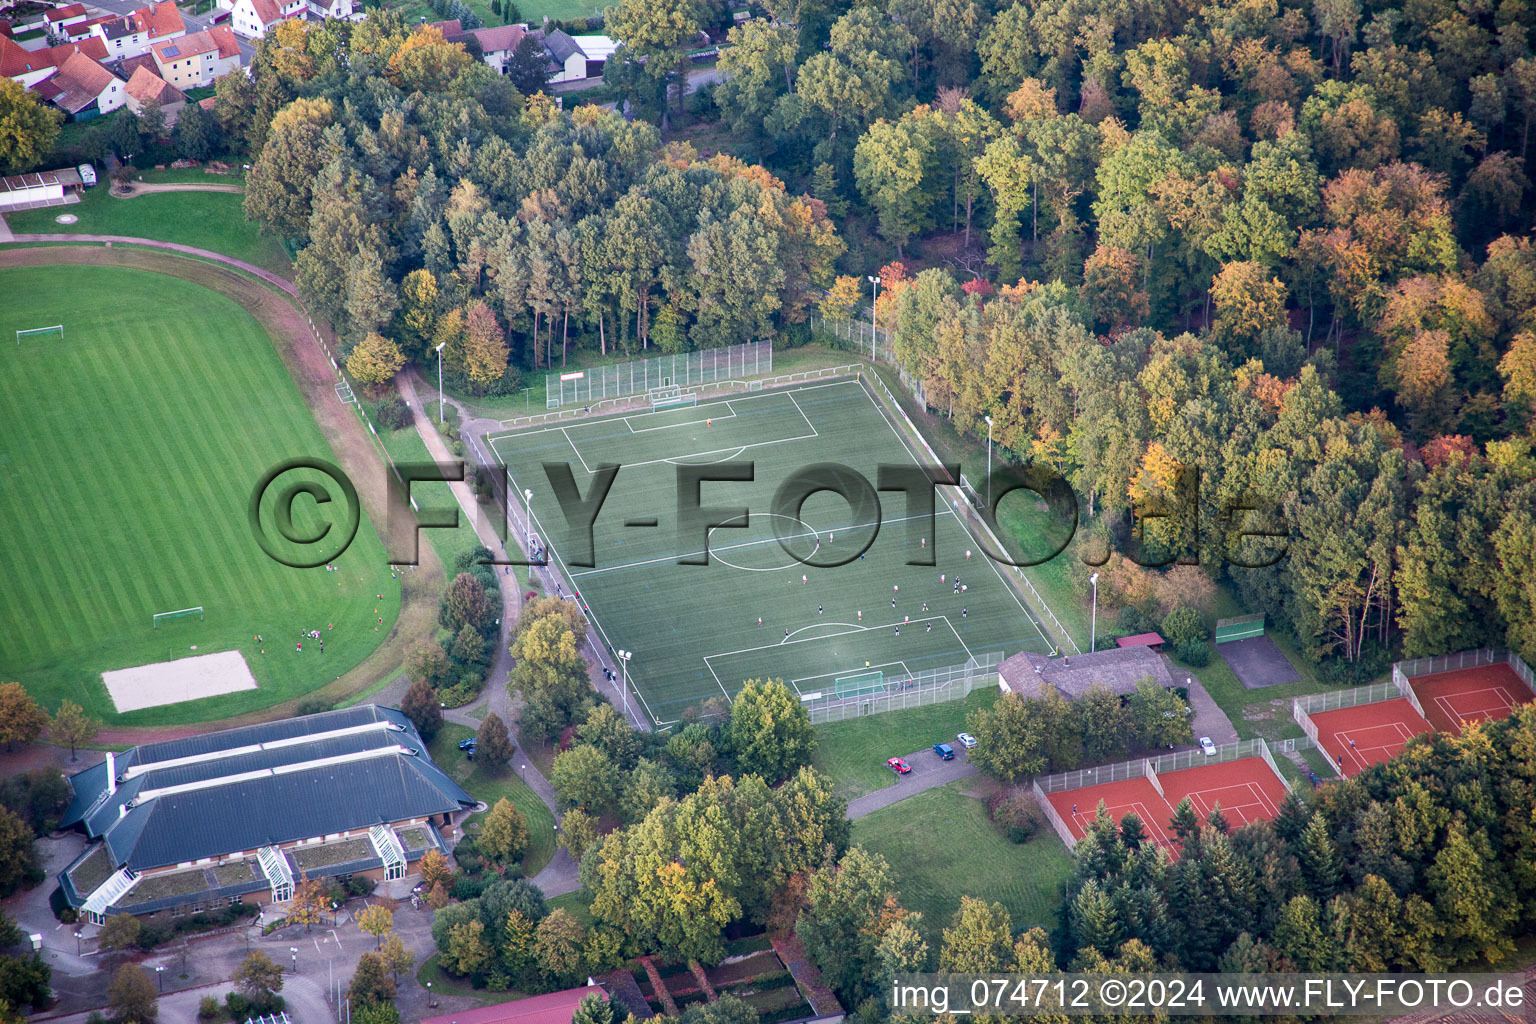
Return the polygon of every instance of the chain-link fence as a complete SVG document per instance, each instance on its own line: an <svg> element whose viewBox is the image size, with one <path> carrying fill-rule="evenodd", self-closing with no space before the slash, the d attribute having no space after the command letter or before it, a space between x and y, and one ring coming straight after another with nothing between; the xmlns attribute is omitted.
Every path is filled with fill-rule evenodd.
<svg viewBox="0 0 1536 1024"><path fill-rule="evenodd" d="M998 667L1003 659L1002 652L990 652L970 659L963 664L895 676L886 675L884 691L845 697L826 696L804 703L814 725L962 699L978 688L998 686Z"/></svg>
<svg viewBox="0 0 1536 1024"><path fill-rule="evenodd" d="M813 331L829 335L873 359L890 363L895 363L892 333L865 320L829 320L816 311L810 313L810 325Z"/></svg>
<svg viewBox="0 0 1536 1024"><path fill-rule="evenodd" d="M550 410L573 404L585 404L644 393L655 387L673 385L685 387L752 375L771 373L773 368L772 342L764 340L727 347L659 356L565 373L546 374L546 405Z"/></svg>
<svg viewBox="0 0 1536 1024"><path fill-rule="evenodd" d="M1401 661L1394 664L1393 669L1394 676L1400 675L1407 679L1461 669L1478 667L1508 661L1509 653L1500 649L1483 648L1442 655Z"/></svg>

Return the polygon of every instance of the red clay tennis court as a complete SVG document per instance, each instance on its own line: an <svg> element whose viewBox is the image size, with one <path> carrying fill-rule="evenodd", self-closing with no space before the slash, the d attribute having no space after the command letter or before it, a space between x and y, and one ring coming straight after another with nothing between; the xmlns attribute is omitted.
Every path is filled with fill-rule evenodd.
<svg viewBox="0 0 1536 1024"><path fill-rule="evenodd" d="M1172 809L1186 796L1190 797L1194 811L1203 819L1219 804L1223 814L1234 828L1256 820L1274 820L1288 793L1286 786L1261 758L1247 758L1216 765L1200 766L1176 772L1158 774L1168 804Z"/></svg>
<svg viewBox="0 0 1536 1024"><path fill-rule="evenodd" d="M1173 845L1167 829L1173 810L1145 776L1122 781L1095 785L1073 790L1065 790L1050 794L1048 799L1075 839L1080 841L1087 833L1087 826L1096 818L1098 805L1102 802L1111 818L1118 824L1129 813L1134 812L1141 820L1149 837L1157 844L1172 849Z"/></svg>
<svg viewBox="0 0 1536 1024"><path fill-rule="evenodd" d="M1218 804L1233 828L1257 820L1273 820L1287 794L1286 785L1260 757L1250 757L1208 766L1156 773L1163 790L1161 794L1148 778L1142 777L1051 793L1046 797L1076 841L1084 837L1101 801L1110 817L1118 824L1128 813L1136 812L1151 840L1177 854L1169 829L1175 807L1186 795L1203 821Z"/></svg>
<svg viewBox="0 0 1536 1024"><path fill-rule="evenodd" d="M1466 723L1506 718L1517 705L1532 702L1533 695L1509 664L1503 662L1416 677L1410 681L1429 723L1438 731L1459 735Z"/></svg>
<svg viewBox="0 0 1536 1024"><path fill-rule="evenodd" d="M1431 732L1431 726L1404 697L1325 712L1313 712L1309 715L1317 730L1319 746L1345 776L1350 778L1397 755L1412 738Z"/></svg>

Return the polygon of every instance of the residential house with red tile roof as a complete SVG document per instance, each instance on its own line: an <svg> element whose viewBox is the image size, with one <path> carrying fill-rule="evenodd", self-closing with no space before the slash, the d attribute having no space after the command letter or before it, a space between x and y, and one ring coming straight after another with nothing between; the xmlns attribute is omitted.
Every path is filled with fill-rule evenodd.
<svg viewBox="0 0 1536 1024"><path fill-rule="evenodd" d="M251 39L262 38L280 22L291 18L304 16L307 10L306 0L236 0L230 12L230 24L237 35Z"/></svg>
<svg viewBox="0 0 1536 1024"><path fill-rule="evenodd" d="M47 11L43 17L45 29L50 40L62 41L66 38L65 30L69 27L89 20L89 15L83 3L75 3Z"/></svg>
<svg viewBox="0 0 1536 1024"><path fill-rule="evenodd" d="M472 30L467 34L475 37L480 45L484 62L499 74L505 75L508 71L508 66L515 50L527 33L526 25L511 24Z"/></svg>
<svg viewBox="0 0 1536 1024"><path fill-rule="evenodd" d="M102 39L113 59L132 57L147 53L154 42L186 35L186 26L173 0L165 0L150 7L140 8L131 13L94 26L92 31Z"/></svg>
<svg viewBox="0 0 1536 1024"><path fill-rule="evenodd" d="M178 89L150 70L140 66L127 81L126 88L127 97L126 104L135 114L142 114L146 104L153 102L158 103L165 118L166 128L173 126L186 102L186 96Z"/></svg>
<svg viewBox="0 0 1536 1024"><path fill-rule="evenodd" d="M29 51L9 38L0 36L0 74L29 89L52 75L74 54L81 53L99 62L108 60L106 48L99 39L91 38L75 44L66 44Z"/></svg>
<svg viewBox="0 0 1536 1024"><path fill-rule="evenodd" d="M76 52L61 64L54 73L33 87L33 91L75 119L82 120L108 113L125 105L127 99L126 84L97 61L81 52Z"/></svg>
<svg viewBox="0 0 1536 1024"><path fill-rule="evenodd" d="M185 90L209 85L217 78L241 66L241 54L238 41L229 26L220 25L172 40L160 41L152 46L151 53L159 76L179 89Z"/></svg>

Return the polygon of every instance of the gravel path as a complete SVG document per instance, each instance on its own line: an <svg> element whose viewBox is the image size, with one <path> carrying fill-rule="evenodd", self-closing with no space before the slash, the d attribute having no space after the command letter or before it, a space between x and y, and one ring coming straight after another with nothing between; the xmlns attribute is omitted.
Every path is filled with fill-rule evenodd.
<svg viewBox="0 0 1536 1024"><path fill-rule="evenodd" d="M140 195L164 192L209 192L242 193L246 190L242 185L210 183L206 184L192 183L157 183L131 182L129 191L119 192L116 187L109 189L109 193L113 198L124 199L134 198Z"/></svg>

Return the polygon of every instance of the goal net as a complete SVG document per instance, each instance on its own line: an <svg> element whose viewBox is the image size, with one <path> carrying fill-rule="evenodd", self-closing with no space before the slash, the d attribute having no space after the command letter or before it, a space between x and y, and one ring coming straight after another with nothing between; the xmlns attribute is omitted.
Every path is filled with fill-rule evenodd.
<svg viewBox="0 0 1536 1024"><path fill-rule="evenodd" d="M43 336L57 335L58 339L62 341L64 337L64 330L63 325L54 325L54 326L20 330L16 332L18 344L28 339Z"/></svg>
<svg viewBox="0 0 1536 1024"><path fill-rule="evenodd" d="M158 613L153 614L153 626L157 629L162 622L174 620L180 618L196 616L201 622L204 618L204 609L202 605L183 609Z"/></svg>
<svg viewBox="0 0 1536 1024"><path fill-rule="evenodd" d="M884 690L883 670L873 670L845 676L836 677L834 681L834 692L838 698L862 696Z"/></svg>
<svg viewBox="0 0 1536 1024"><path fill-rule="evenodd" d="M649 393L650 403L653 410L672 406L697 405L697 394L692 392L683 392L681 385L669 385L651 389Z"/></svg>

